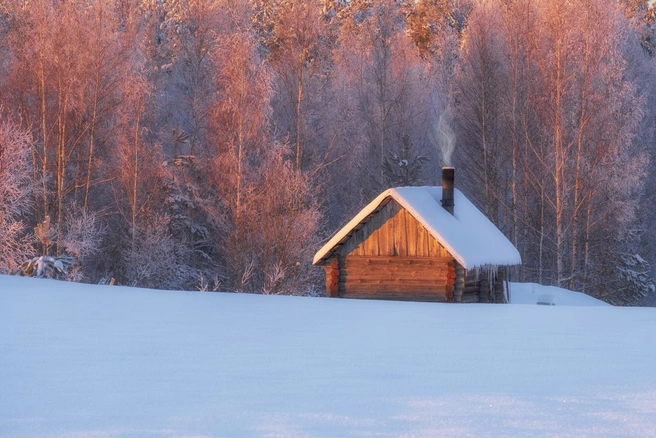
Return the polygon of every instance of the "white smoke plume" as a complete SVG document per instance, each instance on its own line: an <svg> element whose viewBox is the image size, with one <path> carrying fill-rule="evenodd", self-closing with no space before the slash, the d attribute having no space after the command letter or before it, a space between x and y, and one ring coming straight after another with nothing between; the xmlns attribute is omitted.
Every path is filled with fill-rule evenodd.
<svg viewBox="0 0 656 438"><path fill-rule="evenodd" d="M450 119L448 111L444 111L440 116L435 131L437 141L437 145L441 153L443 165L449 167L453 165L452 160L452 156L455 146L455 134L450 125L449 119Z"/></svg>

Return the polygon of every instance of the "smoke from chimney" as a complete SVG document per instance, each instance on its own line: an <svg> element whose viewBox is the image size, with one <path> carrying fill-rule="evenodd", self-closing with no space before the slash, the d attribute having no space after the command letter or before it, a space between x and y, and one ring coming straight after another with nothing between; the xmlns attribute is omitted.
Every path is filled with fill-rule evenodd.
<svg viewBox="0 0 656 438"><path fill-rule="evenodd" d="M450 214L454 215L454 177L455 169L452 167L444 167L442 170L442 199L441 204Z"/></svg>
<svg viewBox="0 0 656 438"><path fill-rule="evenodd" d="M435 139L442 158L442 164L445 166L452 166L452 155L454 151L456 137L454 132L450 125L450 116L449 112L445 111L440 116L437 124L434 129Z"/></svg>

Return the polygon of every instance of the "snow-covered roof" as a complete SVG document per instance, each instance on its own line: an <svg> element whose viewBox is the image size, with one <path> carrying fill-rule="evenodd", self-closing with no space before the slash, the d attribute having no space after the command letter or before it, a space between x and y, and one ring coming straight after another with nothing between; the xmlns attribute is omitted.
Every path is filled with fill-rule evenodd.
<svg viewBox="0 0 656 438"><path fill-rule="evenodd" d="M394 200L410 213L465 269L487 266L500 265L521 265L521 258L518 251L496 226L458 190L454 188L454 215L452 215L441 206L442 187L400 187L386 190L364 208L329 240L315 255L313 262L315 264L328 257L351 236L361 223L365 222L390 198Z"/></svg>

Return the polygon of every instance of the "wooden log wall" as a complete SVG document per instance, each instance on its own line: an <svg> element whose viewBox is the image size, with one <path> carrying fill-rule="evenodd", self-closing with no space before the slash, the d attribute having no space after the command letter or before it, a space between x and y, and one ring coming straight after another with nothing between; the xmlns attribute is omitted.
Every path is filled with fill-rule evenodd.
<svg viewBox="0 0 656 438"><path fill-rule="evenodd" d="M340 267L339 269L339 257L334 257L330 259L328 264L324 265L325 272L326 276L326 295L329 297L338 297L339 293Z"/></svg>
<svg viewBox="0 0 656 438"><path fill-rule="evenodd" d="M479 270L471 270L466 272L465 280L465 284L463 288L462 302L469 303L477 302L486 303L505 303L504 284L504 269L499 267L495 275L490 276L487 270L483 269Z"/></svg>
<svg viewBox="0 0 656 438"><path fill-rule="evenodd" d="M455 281L456 277L456 271L455 267L456 263L453 259L447 263L447 277L445 289L446 293L446 302L454 302Z"/></svg>
<svg viewBox="0 0 656 438"><path fill-rule="evenodd" d="M373 298L403 300L416 300L445 302L448 298L449 291L453 291L452 283L455 276L454 272L453 261L452 257L432 258L406 257L402 258L393 256L375 257L351 255L345 259L344 267L340 271L340 296L354 298Z"/></svg>
<svg viewBox="0 0 656 438"><path fill-rule="evenodd" d="M454 282L454 302L463 302L463 296L465 285L465 275L466 271L465 271L464 267L456 262L455 265L455 272L456 276Z"/></svg>
<svg viewBox="0 0 656 438"><path fill-rule="evenodd" d="M494 287L495 291L495 302L501 304L506 303L506 297L504 289L505 289L504 283L505 279L505 268L498 268L497 276Z"/></svg>
<svg viewBox="0 0 656 438"><path fill-rule="evenodd" d="M465 283L463 288L462 301L460 302L467 303L475 303L480 302L480 285L479 281L478 274L475 270L467 270L465 277Z"/></svg>

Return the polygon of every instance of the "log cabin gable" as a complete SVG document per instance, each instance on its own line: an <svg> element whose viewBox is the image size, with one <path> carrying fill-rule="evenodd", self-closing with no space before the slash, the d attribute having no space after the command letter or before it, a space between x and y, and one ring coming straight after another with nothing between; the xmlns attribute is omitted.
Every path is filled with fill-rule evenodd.
<svg viewBox="0 0 656 438"><path fill-rule="evenodd" d="M424 226L415 228L418 237L425 231L437 242L465 269L516 265L521 263L519 252L497 227L460 192L454 188L454 214L450 214L442 205L442 187L401 187L386 190L366 206L319 249L313 259L313 264L325 266L332 257L344 258L356 250L372 254L398 254L415 253L434 256L430 248L435 243L430 240L421 238L413 238L411 232L409 241L401 239L393 240L377 239L374 232L382 227L392 217L396 236L396 216L392 210L404 211L404 218L398 217L399 223L405 218L405 226L417 222ZM357 248L372 236L372 241ZM389 252L390 241L394 245ZM428 245L428 251L422 247ZM386 205L394 200L391 206Z"/></svg>
<svg viewBox="0 0 656 438"><path fill-rule="evenodd" d="M412 257L428 257L439 258L451 256L445 248L427 231L425 227L394 199L388 198L387 202L365 220L335 252L342 257L350 256L389 256Z"/></svg>

